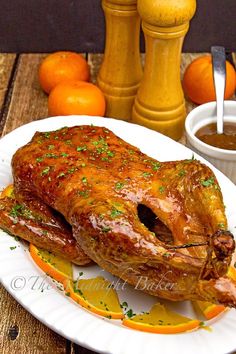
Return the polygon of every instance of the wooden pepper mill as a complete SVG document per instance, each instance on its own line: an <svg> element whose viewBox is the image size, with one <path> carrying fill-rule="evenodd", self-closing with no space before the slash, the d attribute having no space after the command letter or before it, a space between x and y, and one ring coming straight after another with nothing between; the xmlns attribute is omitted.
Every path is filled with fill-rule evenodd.
<svg viewBox="0 0 236 354"><path fill-rule="evenodd" d="M180 67L181 53L184 37L189 27L189 22L195 13L196 5L196 0L138 0L138 11L142 20L142 26L145 36L146 56L145 61L144 74L136 97L132 115L132 121L160 132L177 140L181 138L183 132L184 122L186 115L184 98L180 78Z"/></svg>
<svg viewBox="0 0 236 354"><path fill-rule="evenodd" d="M98 75L97 82L105 96L107 105L106 110L106 116L131 121L132 108L142 75L142 67L141 67L139 38L140 34L140 18L137 11L137 0L102 0L102 6L105 14L106 24L106 38L104 58Z"/></svg>

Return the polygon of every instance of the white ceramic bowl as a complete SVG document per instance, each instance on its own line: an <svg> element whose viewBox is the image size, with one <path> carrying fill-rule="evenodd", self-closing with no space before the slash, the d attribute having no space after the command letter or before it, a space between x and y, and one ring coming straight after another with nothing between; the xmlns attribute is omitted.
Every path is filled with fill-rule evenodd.
<svg viewBox="0 0 236 354"><path fill-rule="evenodd" d="M216 122L216 102L210 102L199 106L191 111L188 115L185 122L185 127L188 147L195 151L206 159L219 169L235 183L236 183L236 150L230 150L220 149L209 145L205 143L198 139L195 135L198 130L202 127L210 123ZM236 101L224 101L224 121L234 123L236 124Z"/></svg>

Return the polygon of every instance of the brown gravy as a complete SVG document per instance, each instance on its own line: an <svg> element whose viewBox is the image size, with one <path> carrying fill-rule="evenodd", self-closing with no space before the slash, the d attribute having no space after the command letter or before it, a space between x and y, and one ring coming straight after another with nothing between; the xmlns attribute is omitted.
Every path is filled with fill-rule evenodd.
<svg viewBox="0 0 236 354"><path fill-rule="evenodd" d="M199 139L205 143L212 146L223 149L230 150L236 150L236 124L230 123L224 123L224 134L217 134L217 132L216 123L211 123L199 129L195 135Z"/></svg>

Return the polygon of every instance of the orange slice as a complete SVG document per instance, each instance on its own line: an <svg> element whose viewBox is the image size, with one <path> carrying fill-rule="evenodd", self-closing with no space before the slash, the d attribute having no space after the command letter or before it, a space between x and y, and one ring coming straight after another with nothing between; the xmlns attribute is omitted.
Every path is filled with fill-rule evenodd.
<svg viewBox="0 0 236 354"><path fill-rule="evenodd" d="M10 198L14 198L14 188L12 183L11 185L7 186L0 194L0 199L7 197Z"/></svg>
<svg viewBox="0 0 236 354"><path fill-rule="evenodd" d="M194 300L193 305L197 312L200 311L204 316L207 320L213 319L214 318L225 311L226 311L227 308L225 306L216 304L213 304L209 302L203 301L195 301ZM236 269L232 266L230 266L228 271L227 274L230 278L236 281Z"/></svg>
<svg viewBox="0 0 236 354"><path fill-rule="evenodd" d="M229 277L233 280L236 281L236 270L234 266L230 266L227 273L228 277Z"/></svg>
<svg viewBox="0 0 236 354"><path fill-rule="evenodd" d="M222 305L219 305L215 304L205 301L195 301L194 300L193 305L197 312L201 312L207 320L214 318L225 311L226 309L226 307Z"/></svg>
<svg viewBox="0 0 236 354"><path fill-rule="evenodd" d="M81 279L76 282L68 281L64 282L64 286L66 293L66 295L71 297L75 301L90 311L102 316L112 319L122 319L124 316L120 305L118 296L115 290L111 287L111 283L107 280L100 276L95 278L89 279Z"/></svg>
<svg viewBox="0 0 236 354"><path fill-rule="evenodd" d="M57 256L50 252L37 247L32 244L30 244L29 248L31 256L37 265L46 273L54 279L58 281L59 282L64 283L66 279L72 279L72 267L71 262L68 261Z"/></svg>
<svg viewBox="0 0 236 354"><path fill-rule="evenodd" d="M163 305L157 302L151 309L149 313L139 314L131 318L126 318L123 320L123 324L128 327L142 331L154 333L165 334L172 334L184 332L193 330L198 328L201 326L201 322L198 320L191 319L176 313L169 310Z"/></svg>

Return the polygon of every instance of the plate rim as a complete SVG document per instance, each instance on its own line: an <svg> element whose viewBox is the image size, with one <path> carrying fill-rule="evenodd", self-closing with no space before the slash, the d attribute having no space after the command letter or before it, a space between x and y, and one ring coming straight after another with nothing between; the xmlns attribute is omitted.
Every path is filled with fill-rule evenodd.
<svg viewBox="0 0 236 354"><path fill-rule="evenodd" d="M97 118L103 123L112 122L112 124L131 125L135 127L135 129L140 129L147 132L147 134L155 134L168 142L170 140L172 144L174 143L179 145L191 154L192 150L182 144L178 142L173 141L172 139L152 130L133 123L122 121L112 118L97 117L85 116L76 116L64 116L50 117L30 122L19 127L10 132L0 139L0 152L2 144L10 139L10 140L22 130L27 129L32 129L32 133L34 133L42 123L47 129L47 123L57 120L61 123L65 120L74 120L78 119L77 125L81 125L79 121L80 120L96 121ZM67 334L61 330L51 325L42 317L41 317L26 304L22 299L17 296L17 292L13 290L2 281L2 274L0 270L0 279L2 284L7 291L29 312L36 318L45 325L60 335L88 349L102 353L116 354L120 352L116 351L107 351L107 347L102 349L97 347L97 345L93 345L87 341L82 341ZM224 180L224 182L230 185L234 188L236 195L236 186L225 176L218 170L207 161L203 158L194 152L194 155L213 169L214 173L222 179ZM153 338L153 334L134 331L127 328L119 327L119 331L121 329L125 331L132 337L131 333L138 333L141 337ZM85 311L90 317L91 313L87 312L86 310L82 309L82 311ZM236 349L236 345L232 350L232 352ZM44 129L40 129L41 132L46 130ZM112 129L111 127L107 126L108 129ZM50 128L45 131L51 131ZM109 322L106 322L107 325L110 325ZM60 127L64 126L62 123ZM33 262L32 261L32 265L35 266ZM91 123L88 123L89 126ZM185 334L182 334L183 337ZM0 232L4 233L3 231Z"/></svg>

